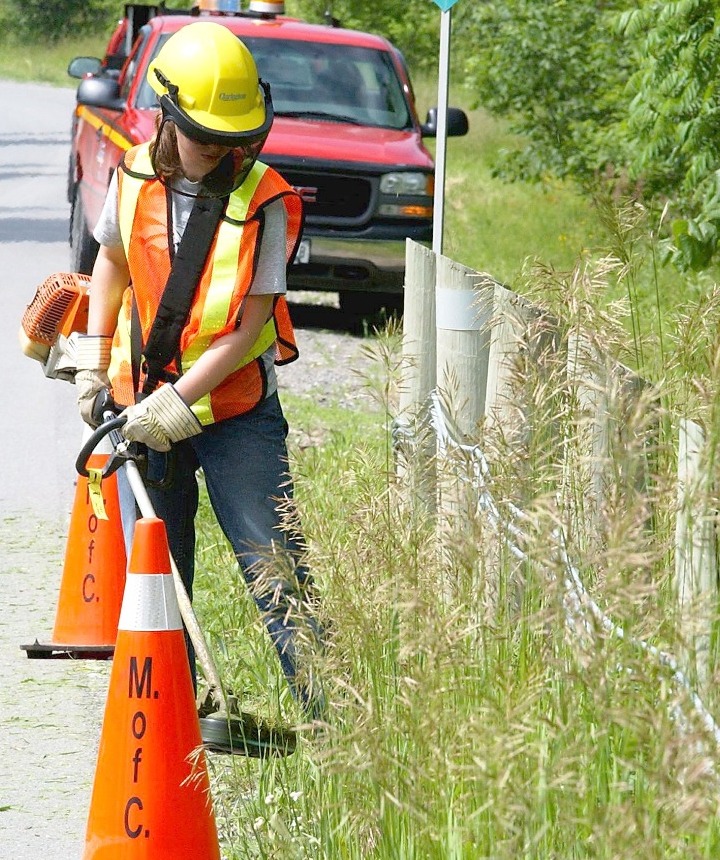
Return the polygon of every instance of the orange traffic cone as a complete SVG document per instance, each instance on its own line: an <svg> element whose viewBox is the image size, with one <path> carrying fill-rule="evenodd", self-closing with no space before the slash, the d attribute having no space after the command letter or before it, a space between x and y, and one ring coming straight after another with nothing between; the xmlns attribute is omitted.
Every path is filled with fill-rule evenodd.
<svg viewBox="0 0 720 860"><path fill-rule="evenodd" d="M106 519L100 517L93 506L88 478L78 477L69 529L61 584L52 639L48 644L35 643L21 646L30 658L67 658L110 659L113 655L125 581L126 555L119 505L116 473L103 479L101 491ZM103 469L109 454L95 452L88 459L88 469ZM88 438L91 431L88 426L86 433Z"/></svg>
<svg viewBox="0 0 720 860"><path fill-rule="evenodd" d="M162 520L150 517L139 519L136 524L103 723L83 860L220 860L219 845L209 790L209 780L204 756L181 619L170 564L166 532Z"/></svg>

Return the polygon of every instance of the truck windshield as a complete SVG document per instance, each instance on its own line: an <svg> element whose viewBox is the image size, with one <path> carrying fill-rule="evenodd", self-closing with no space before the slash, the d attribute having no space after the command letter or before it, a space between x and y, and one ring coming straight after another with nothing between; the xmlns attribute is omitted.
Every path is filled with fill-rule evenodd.
<svg viewBox="0 0 720 860"><path fill-rule="evenodd" d="M335 122L344 122L395 129L407 129L413 125L401 82L398 78L390 55L385 51L345 45L243 36L243 40L254 56L260 77L270 83L274 109L277 116L305 117ZM137 98L138 108L157 107L155 94L144 79ZM158 51L165 40L161 38L157 46Z"/></svg>

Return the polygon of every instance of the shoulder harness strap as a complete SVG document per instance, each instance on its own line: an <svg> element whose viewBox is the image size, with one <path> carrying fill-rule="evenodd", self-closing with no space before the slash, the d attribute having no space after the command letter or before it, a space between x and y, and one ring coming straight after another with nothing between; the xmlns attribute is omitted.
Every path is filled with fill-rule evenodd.
<svg viewBox="0 0 720 860"><path fill-rule="evenodd" d="M152 392L163 377L163 370L176 354L182 332L187 320L194 295L207 259L211 245L227 201L214 198L197 198L195 202L174 258L170 274L161 299L155 319L143 351L147 374L142 393L145 397Z"/></svg>

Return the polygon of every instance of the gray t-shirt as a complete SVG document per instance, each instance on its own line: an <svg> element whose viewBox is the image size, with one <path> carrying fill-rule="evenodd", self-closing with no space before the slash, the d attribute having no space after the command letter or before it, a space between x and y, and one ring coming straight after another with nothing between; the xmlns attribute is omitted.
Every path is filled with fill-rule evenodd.
<svg viewBox="0 0 720 860"><path fill-rule="evenodd" d="M255 278L248 292L252 295L286 294L286 263L285 258L287 214L282 200L272 201L264 210L265 218ZM93 234L98 243L110 247L119 247L122 243L119 224L117 173L113 173L103 209ZM183 179L173 184L173 188L182 193L172 192L173 239L176 250L184 232L200 184ZM273 346L262 355L267 377L267 396L273 394L278 389L274 362L275 350Z"/></svg>

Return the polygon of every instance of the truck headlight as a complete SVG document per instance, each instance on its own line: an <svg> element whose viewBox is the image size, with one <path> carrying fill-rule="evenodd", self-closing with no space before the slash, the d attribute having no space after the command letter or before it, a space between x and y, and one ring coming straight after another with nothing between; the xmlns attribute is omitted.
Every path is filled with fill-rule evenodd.
<svg viewBox="0 0 720 860"><path fill-rule="evenodd" d="M433 177L429 174L418 172L394 172L383 175L380 182L380 193L391 195L420 195L433 196Z"/></svg>
<svg viewBox="0 0 720 860"><path fill-rule="evenodd" d="M434 175L418 172L393 172L382 176L380 182L381 201L378 210L379 215L389 217L430 219L433 214Z"/></svg>

